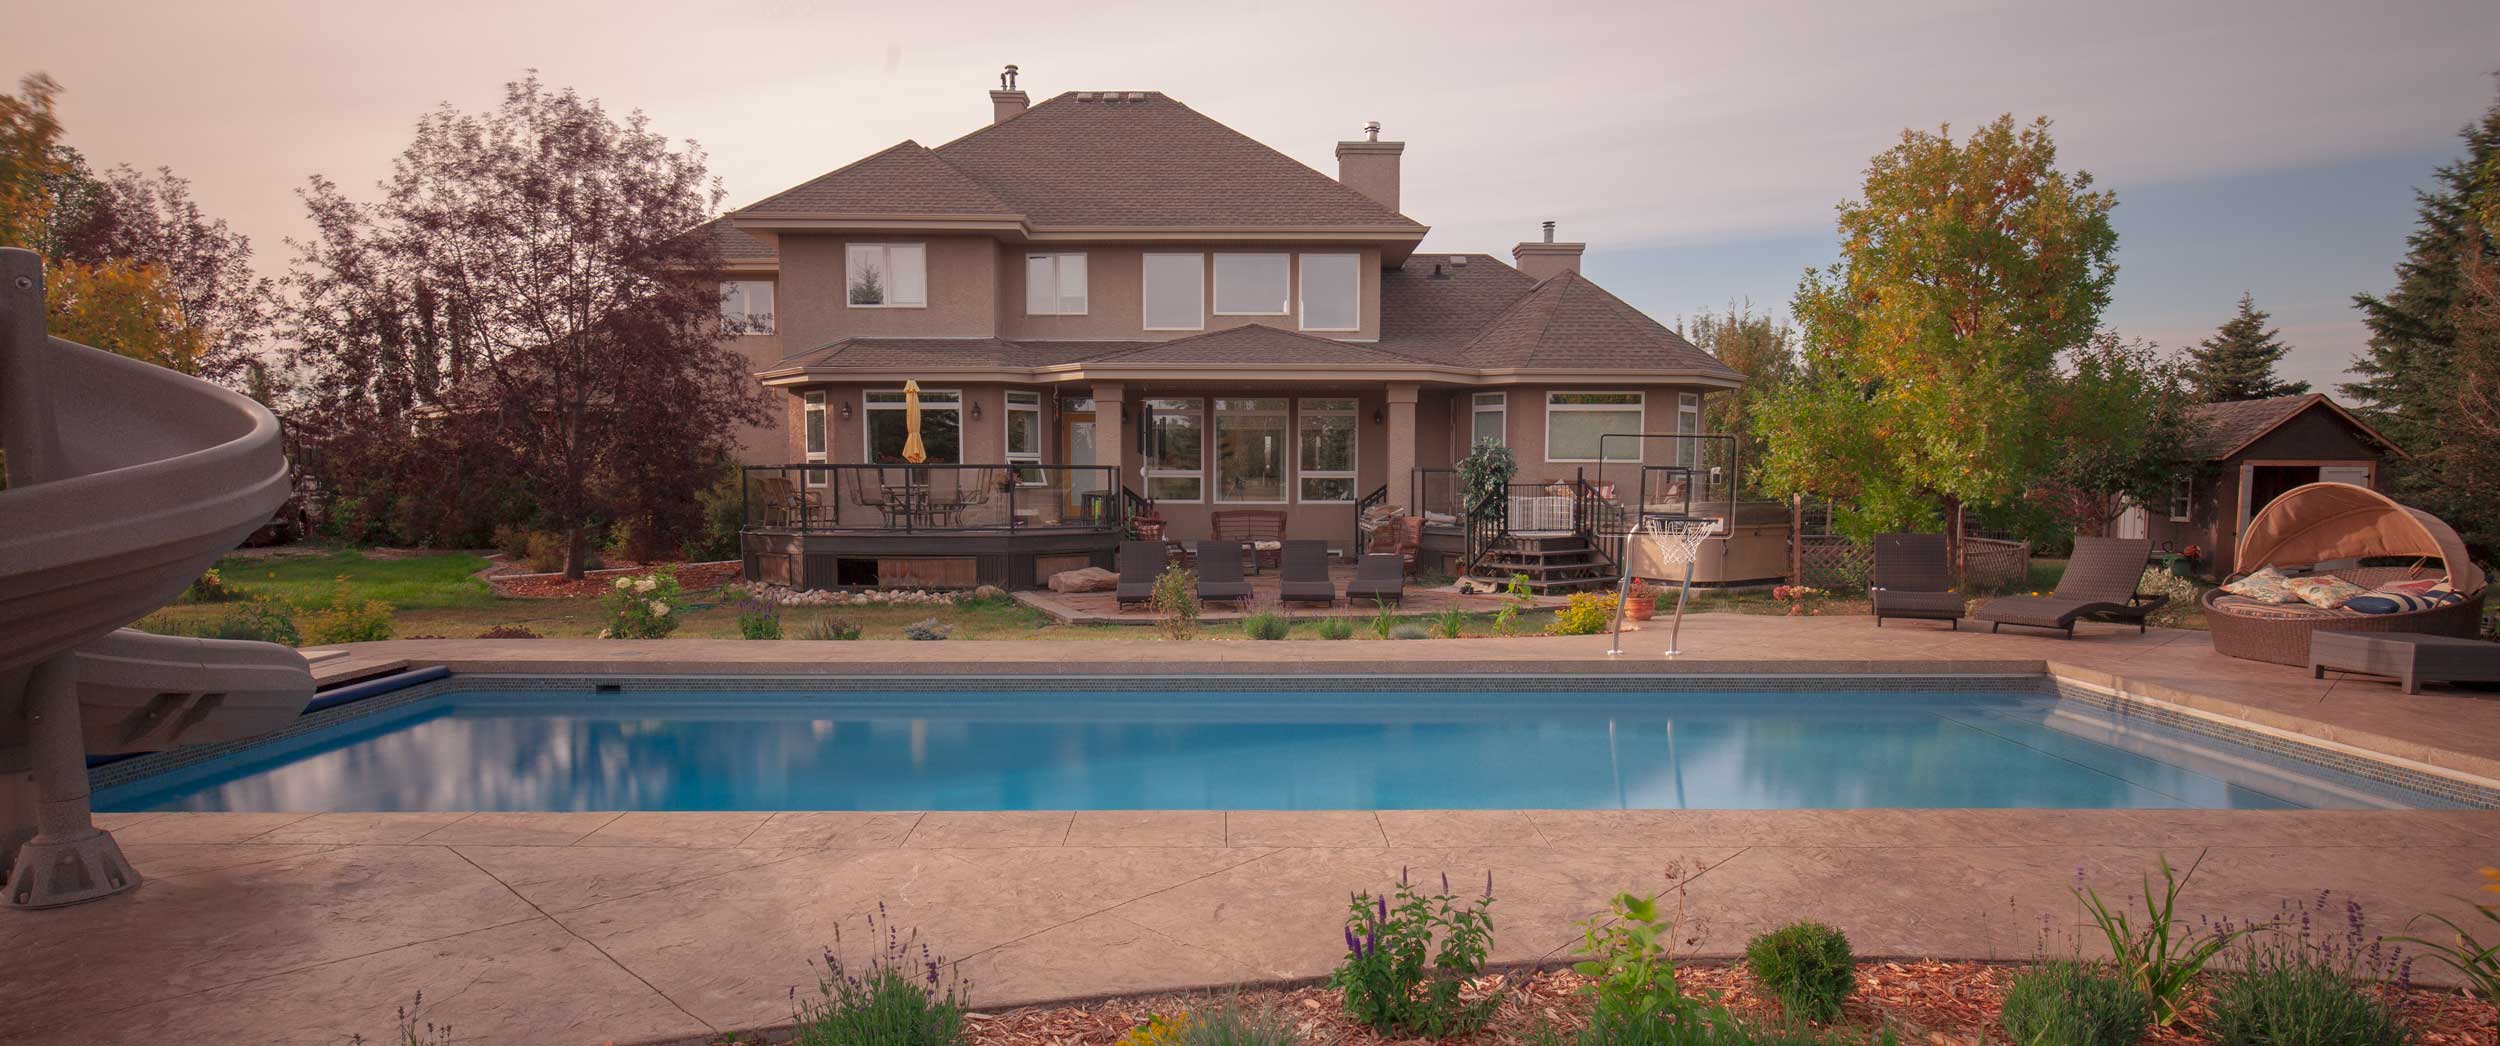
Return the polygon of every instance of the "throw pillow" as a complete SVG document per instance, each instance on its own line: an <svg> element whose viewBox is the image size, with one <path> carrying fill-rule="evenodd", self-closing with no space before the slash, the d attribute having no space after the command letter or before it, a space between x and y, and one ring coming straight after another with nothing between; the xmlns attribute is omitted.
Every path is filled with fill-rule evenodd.
<svg viewBox="0 0 2500 1046"><path fill-rule="evenodd" d="M2362 586L2331 575L2292 579L2285 584L2301 601L2323 609L2334 609L2344 606L2350 598L2370 591Z"/></svg>
<svg viewBox="0 0 2500 1046"><path fill-rule="evenodd" d="M2221 586L2224 591L2263 603L2284 604L2298 601L2299 597L2290 590L2287 578L2279 571L2269 565L2241 579Z"/></svg>

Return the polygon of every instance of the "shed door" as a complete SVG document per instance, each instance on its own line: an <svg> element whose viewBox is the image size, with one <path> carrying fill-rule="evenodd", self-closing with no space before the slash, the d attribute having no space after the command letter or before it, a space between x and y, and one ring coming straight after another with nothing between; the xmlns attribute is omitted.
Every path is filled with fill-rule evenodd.
<svg viewBox="0 0 2500 1046"><path fill-rule="evenodd" d="M2116 537L2123 539L2143 539L2148 536L2147 513L2143 505L2129 504L2116 522Z"/></svg>
<svg viewBox="0 0 2500 1046"><path fill-rule="evenodd" d="M2343 483L2369 488L2372 484L2373 466L2365 464L2360 465L2346 465L2324 466L2320 468L2319 481Z"/></svg>

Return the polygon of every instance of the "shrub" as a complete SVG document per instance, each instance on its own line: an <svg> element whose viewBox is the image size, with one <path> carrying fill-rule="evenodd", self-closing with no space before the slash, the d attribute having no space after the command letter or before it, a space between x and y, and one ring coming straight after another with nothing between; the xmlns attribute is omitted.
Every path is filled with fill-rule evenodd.
<svg viewBox="0 0 2500 1046"><path fill-rule="evenodd" d="M2206 1028L2220 1046L2403 1046L2408 1034L2387 1006L2331 966L2314 958L2286 956L2284 961L2270 962L2228 976L2212 995Z"/></svg>
<svg viewBox="0 0 2500 1046"><path fill-rule="evenodd" d="M1192 638L1196 633L1201 607L1195 592L1197 578L1194 572L1175 564L1167 567L1157 578L1150 595L1149 605L1158 616L1158 626L1166 638L1180 640Z"/></svg>
<svg viewBox="0 0 2500 1046"><path fill-rule="evenodd" d="M1317 632L1323 640L1348 640L1354 635L1354 625L1344 618L1330 618L1322 621L1317 627Z"/></svg>
<svg viewBox="0 0 2500 1046"><path fill-rule="evenodd" d="M314 645L380 641L389 639L392 633L392 605L377 599L357 603L348 577L340 576L336 581L329 604L308 616L303 635Z"/></svg>
<svg viewBox="0 0 2500 1046"><path fill-rule="evenodd" d="M1421 640L1433 638L1434 632L1423 624L1409 622L1396 624L1390 631L1387 638L1398 640Z"/></svg>
<svg viewBox="0 0 2500 1046"><path fill-rule="evenodd" d="M699 529L687 538L679 552L690 563L736 559L740 553L740 538L746 506L743 495L741 470L732 465L725 468L713 485L697 493L696 498L701 520Z"/></svg>
<svg viewBox="0 0 2500 1046"><path fill-rule="evenodd" d="M550 531L531 530L516 532L510 539L516 541L519 552L514 558L523 563L533 572L546 573L560 571L564 568L570 540L566 534ZM584 569L599 569L602 564L598 546L593 545L585 553ZM498 548L503 549L504 531L498 529Z"/></svg>
<svg viewBox="0 0 2500 1046"><path fill-rule="evenodd" d="M860 639L862 631L860 626L839 618L827 617L819 620L799 635L801 639L815 641L847 641Z"/></svg>
<svg viewBox="0 0 2500 1046"><path fill-rule="evenodd" d="M1612 625L1616 610L1617 599L1613 594L1578 593L1570 596L1566 606L1558 610L1548 632L1554 635L1587 635L1605 632Z"/></svg>
<svg viewBox="0 0 2500 1046"><path fill-rule="evenodd" d="M944 623L933 617L925 619L906 625L903 630L906 638L917 641L940 641L948 639L951 634L951 625Z"/></svg>
<svg viewBox="0 0 2500 1046"><path fill-rule="evenodd" d="M1528 573L1513 573L1507 585L1504 606L1493 616L1497 633L1505 636L1514 635L1517 620L1521 612L1533 604L1534 598Z"/></svg>
<svg viewBox="0 0 2500 1046"><path fill-rule="evenodd" d="M1574 970L1592 982L1583 990L1592 997L1591 1025L1581 1041L1653 1041L1668 1028L1692 1025L1696 1003L1679 992L1673 951L1679 919L1664 917L1656 896L1642 897L1623 892L1612 899L1608 914L1580 921L1583 941L1574 948Z"/></svg>
<svg viewBox="0 0 2500 1046"><path fill-rule="evenodd" d="M1244 631L1251 639L1269 641L1285 639L1290 631L1291 621L1278 611L1262 610L1248 616L1244 621Z"/></svg>
<svg viewBox="0 0 2500 1046"><path fill-rule="evenodd" d="M2183 882L2163 857L2157 863L2165 885L2157 898L2149 874L2144 877L2145 923L2138 928L2127 912L2112 909L2089 887L2078 886L2073 890L2105 937L2117 975L2144 995L2154 1022L2166 1024L2176 1019L2195 978L2214 956L2248 930L2223 926L2203 934L2192 934L2173 917Z"/></svg>
<svg viewBox="0 0 2500 1046"><path fill-rule="evenodd" d="M674 613L681 600L682 593L673 567L663 567L648 575L617 577L605 599L608 625L600 632L600 638L635 639L665 638L679 626L680 618Z"/></svg>
<svg viewBox="0 0 2500 1046"><path fill-rule="evenodd" d="M1292 1018L1274 1009L1228 1004L1222 1007L1191 1013L1177 1025L1177 1046L1299 1046L1305 1038Z"/></svg>
<svg viewBox="0 0 2500 1046"><path fill-rule="evenodd" d="M1332 973L1329 984L1343 991L1347 1015L1378 1032L1417 1037L1443 1038L1480 1028L1499 1002L1498 995L1469 1001L1460 996L1461 981L1481 973L1493 940L1488 908L1493 898L1489 872L1483 897L1462 902L1452 894L1445 874L1441 893L1426 895L1402 876L1393 897L1356 894L1349 902L1349 919L1343 930L1347 955Z"/></svg>
<svg viewBox="0 0 2500 1046"><path fill-rule="evenodd" d="M283 605L271 600L253 600L232 606L217 618L189 632L203 638L264 642L292 646L300 645L302 641L300 632Z"/></svg>
<svg viewBox="0 0 2500 1046"><path fill-rule="evenodd" d="M478 639L535 639L542 637L525 626L513 625L497 625L477 635Z"/></svg>
<svg viewBox="0 0 2500 1046"><path fill-rule="evenodd" d="M181 601L193 603L221 603L248 597L248 593L240 587L227 584L218 570L211 568L195 579L180 597Z"/></svg>
<svg viewBox="0 0 2500 1046"><path fill-rule="evenodd" d="M780 614L780 605L772 599L760 597L750 597L739 601L736 605L741 636L748 640L777 640L782 638L783 630Z"/></svg>
<svg viewBox="0 0 2500 1046"><path fill-rule="evenodd" d="M1003 589L989 585L982 585L968 592L955 596L953 602L957 607L971 609L989 609L1014 607L1019 605L1016 599Z"/></svg>
<svg viewBox="0 0 2500 1046"><path fill-rule="evenodd" d="M969 1008L969 995L952 968L918 940L917 932L899 933L889 923L880 926L885 911L880 904L878 914L867 919L872 951L863 965L851 966L835 948L825 950L816 999L795 998L793 1046L954 1046L964 1041L964 1017Z"/></svg>
<svg viewBox="0 0 2500 1046"><path fill-rule="evenodd" d="M1751 974L1771 995L1780 1000L1784 1013L1793 1020L1828 1022L1840 1017L1843 1003L1855 989L1853 954L1845 934L1831 926L1809 921L1799 921L1751 939L1745 955Z"/></svg>
<svg viewBox="0 0 2500 1046"><path fill-rule="evenodd" d="M1443 638L1456 639L1461 637L1468 616L1462 611L1455 609L1450 609L1435 615L1431 622L1431 632Z"/></svg>
<svg viewBox="0 0 2500 1046"><path fill-rule="evenodd" d="M2137 986L2107 972L2068 960L2046 964L2015 977L2005 993L2000 1018L2001 1027L2017 1046L2131 1046L2144 1036L2152 1021L2151 1001Z"/></svg>

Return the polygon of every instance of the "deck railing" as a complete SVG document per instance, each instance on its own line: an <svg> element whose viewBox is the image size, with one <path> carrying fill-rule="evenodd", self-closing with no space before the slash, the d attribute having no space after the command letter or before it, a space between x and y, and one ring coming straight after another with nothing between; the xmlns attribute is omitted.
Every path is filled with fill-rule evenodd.
<svg viewBox="0 0 2500 1046"><path fill-rule="evenodd" d="M1006 533L1046 530L1120 532L1130 510L1113 466L1046 465L1030 463L893 465L815 464L744 467L744 518L747 529L783 531Z"/></svg>

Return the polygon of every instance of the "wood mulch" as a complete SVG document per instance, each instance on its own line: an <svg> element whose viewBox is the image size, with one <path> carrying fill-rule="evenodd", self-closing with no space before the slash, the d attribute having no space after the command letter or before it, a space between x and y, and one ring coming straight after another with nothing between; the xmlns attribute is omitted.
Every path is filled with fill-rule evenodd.
<svg viewBox="0 0 2500 1046"><path fill-rule="evenodd" d="M1190 996L1172 995L1114 999L1082 1005L1039 1007L975 1015L968 1021L971 1046L1110 1046L1155 1014L1171 1015L1226 1002L1280 1010L1295 1019L1310 1046L1384 1046L1389 1042L1345 1018L1339 992L1319 987ZM2021 966L1974 962L1866 962L1859 965L1857 993L1846 1006L1843 1025L1866 1030L1889 1026L1906 1046L1957 1046L2005 1041L1996 1020L2003 993ZM1487 1029L1452 1041L1491 1046L1534 1042L1539 1027L1569 1029L1584 1019L1587 1005L1580 992L1587 979L1564 969L1489 976L1472 983L1470 994L1503 991L1505 998ZM2415 988L2402 992L2381 988L2414 1032L2414 1046L2493 1046L2494 1007L2451 990ZM1730 963L1696 963L1683 966L1680 979L1687 992L1712 992L1742 1015L1776 1021L1776 1008L1751 990L1749 975ZM2185 1027L2159 1028L2144 1041L2155 1046L2184 1046L2212 1041L2194 1030L2204 1011L2191 1007Z"/></svg>
<svg viewBox="0 0 2500 1046"><path fill-rule="evenodd" d="M503 574L489 572L485 577L495 594L510 598L539 599L571 598L600 595L612 589L616 577L641 575L666 564L629 564L587 572L582 580L568 581L560 574ZM740 578L741 565L732 561L700 564L675 564L681 589L690 593L718 588Z"/></svg>

